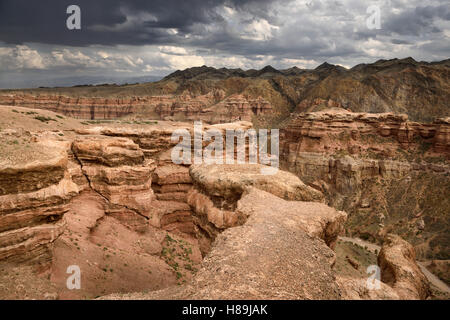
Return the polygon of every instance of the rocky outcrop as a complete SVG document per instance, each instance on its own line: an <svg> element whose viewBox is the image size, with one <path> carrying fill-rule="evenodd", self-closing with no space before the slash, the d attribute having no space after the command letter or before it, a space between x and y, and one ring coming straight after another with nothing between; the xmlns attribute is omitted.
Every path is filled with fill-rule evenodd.
<svg viewBox="0 0 450 320"><path fill-rule="evenodd" d="M372 153L372 157L376 154L382 157L395 156L398 148L422 151L425 143L428 149L445 156L450 156L450 144L448 136L449 124L448 119L439 119L430 124L426 124L408 121L407 115L399 115L388 113L371 114L367 113L354 113L341 109L330 109L325 111L300 114L294 116L280 138L285 148L291 152L320 152L328 154L334 154L340 151L359 155Z"/></svg>
<svg viewBox="0 0 450 320"><path fill-rule="evenodd" d="M369 289L367 285L367 279L359 279L347 277L337 277L336 280L341 290L342 298L345 300L399 300L400 298L396 291L391 287L383 282L379 282L379 289Z"/></svg>
<svg viewBox="0 0 450 320"><path fill-rule="evenodd" d="M309 183L319 179L331 184L342 194L354 192L359 189L364 180L381 177L386 179L403 177L413 171L448 172L448 167L444 164L425 164L409 160L415 156L424 157L423 151L434 157L450 157L450 145L447 136L447 125L443 119L433 124L423 124L408 122L406 115L352 113L344 110L330 110L321 112L302 114L295 117L286 128L282 130L280 138L280 154L282 167L297 174L304 180Z"/></svg>
<svg viewBox="0 0 450 320"><path fill-rule="evenodd" d="M145 230L153 208L152 203L154 196L151 187L151 179L155 166L151 160L145 160L142 150L131 140L126 138L92 137L87 136L75 140L72 145L72 151L75 157L80 163L82 172L87 179L91 188L107 200L109 205L109 213L121 220L127 225L137 230Z"/></svg>
<svg viewBox="0 0 450 320"><path fill-rule="evenodd" d="M152 220L153 225L157 226L169 231L175 232L177 231L195 236L194 225L192 219L192 213L190 208L186 201L188 191L192 188L192 182L189 173L189 168L180 165L168 164L157 167L153 175L153 183L152 187L155 192L156 197L159 201L155 207L157 207L157 212Z"/></svg>
<svg viewBox="0 0 450 320"><path fill-rule="evenodd" d="M89 144L78 146L78 142L74 142L74 153L81 155L83 161L88 163L95 162L100 162L108 165L108 160L101 157L108 157L113 160L117 155L128 158L121 160L126 162L141 161L140 154L135 154L136 148L142 151L147 162L154 161L156 168L152 175L152 190L156 198L151 205L151 213L149 217L150 224L158 228L162 228L175 233L179 232L193 236L195 233L191 210L187 202L188 194L192 185L188 167L183 165L175 165L171 158L172 149L178 142L171 139L174 130L185 129L191 134L191 148L194 149L194 134L192 125L182 124L156 124L148 128L140 129L125 127L112 127L102 126L78 129L77 133L85 136ZM233 124L220 124L202 127L204 130L213 129L217 130L225 136L226 129L248 129L252 123L241 121ZM132 144L124 146L126 152L122 152L122 149L116 149L116 156L112 138L119 140L124 139ZM92 136L110 137L111 142L107 145L101 145ZM74 167L74 176L79 180L77 171ZM206 147L209 143L203 140L202 147ZM113 170L106 167L102 170Z"/></svg>
<svg viewBox="0 0 450 320"><path fill-rule="evenodd" d="M36 161L29 163L22 164L14 166L1 167L0 184L0 196L15 193L25 193L34 191L48 187L60 181L64 176L67 163L67 155L62 153L54 155L55 157L46 161Z"/></svg>
<svg viewBox="0 0 450 320"><path fill-rule="evenodd" d="M68 203L79 191L77 186L71 179L66 167L68 162L67 151L67 144L58 144L51 142L41 141L32 148L45 148L48 153L48 158L16 165L0 165L0 262L40 265L42 269L47 269L50 265L52 258L52 249L53 243L64 230L65 223L63 217L68 210Z"/></svg>
<svg viewBox="0 0 450 320"><path fill-rule="evenodd" d="M271 104L266 100L261 97L255 98L257 99L248 96L240 95L232 95L212 106L203 110L202 111L200 119L213 123L223 123L233 121L252 121L254 116L260 116L270 114L273 110Z"/></svg>
<svg viewBox="0 0 450 320"><path fill-rule="evenodd" d="M319 201L323 200L323 195L318 191L306 185L297 177L288 172L280 170L275 170L271 173L271 168L258 164L232 164L230 165L195 165L190 167L190 174L196 187L208 194L230 200L234 198L240 198L246 187L253 186L258 189L274 194L286 200L311 201Z"/></svg>
<svg viewBox="0 0 450 320"><path fill-rule="evenodd" d="M246 189L246 192L241 200L237 203L236 213L245 221L256 212L266 212L266 214L273 211L279 211L291 217L290 219L295 219L298 224L308 235L321 239L332 249L334 249L338 237L344 230L344 225L348 215L344 211L339 211L322 203L303 201L287 201L270 193L251 187Z"/></svg>
<svg viewBox="0 0 450 320"><path fill-rule="evenodd" d="M273 299L341 299L341 294L331 269L334 259L334 253L319 236L336 233L332 229L340 229L346 213L339 212L320 203L287 201L255 188L249 188L242 198L238 201L237 210L248 216L244 224L227 229L217 236L211 250L202 263L202 267L187 286L175 287L156 292L106 296L104 299Z"/></svg>
<svg viewBox="0 0 450 320"><path fill-rule="evenodd" d="M105 166L111 167L115 167L123 165L137 165L142 163L144 159L144 154L139 148L139 146L135 144L131 140L123 138L89 138L77 140L73 144L72 149L77 158L82 162L87 163L98 163Z"/></svg>
<svg viewBox="0 0 450 320"><path fill-rule="evenodd" d="M378 256L378 264L381 269L381 281L391 286L397 293L400 299L426 299L430 294L430 287L427 279L418 266L415 261L415 253L412 246L398 236L392 234L388 234L385 239L382 247Z"/></svg>
<svg viewBox="0 0 450 320"><path fill-rule="evenodd" d="M142 129L126 127L117 127L99 126L87 128L77 129L76 132L81 135L99 135L111 137L117 137L131 139L142 151L147 159L152 159L157 160L168 150L174 147L179 142L172 142L171 139L173 132L178 129L191 129L188 125L184 124L176 125L170 125L160 126L156 124L148 128Z"/></svg>
<svg viewBox="0 0 450 320"><path fill-rule="evenodd" d="M434 140L434 148L436 152L441 153L448 154L450 151L449 152L450 146L450 117L445 117L447 118L442 118L438 119L434 122L437 128L436 133Z"/></svg>
<svg viewBox="0 0 450 320"><path fill-rule="evenodd" d="M272 175L264 175L265 166L257 164L249 164L241 165L195 165L190 167L190 173L194 185L187 197L187 203L192 207L194 222L197 228L201 247L203 253L208 252L211 243L220 232L227 228L242 224L246 217L236 210L239 198L250 187L254 187L260 190L269 192L288 200L320 201L324 198L319 191L307 186L295 176L287 172L279 171Z"/></svg>
<svg viewBox="0 0 450 320"><path fill-rule="evenodd" d="M125 98L79 97L55 95L12 94L0 95L0 104L47 110L75 118L84 119L117 119L128 115L137 113L148 116L152 115L153 109L149 108L150 104L164 103L169 98L161 97L154 97L150 98L140 97Z"/></svg>

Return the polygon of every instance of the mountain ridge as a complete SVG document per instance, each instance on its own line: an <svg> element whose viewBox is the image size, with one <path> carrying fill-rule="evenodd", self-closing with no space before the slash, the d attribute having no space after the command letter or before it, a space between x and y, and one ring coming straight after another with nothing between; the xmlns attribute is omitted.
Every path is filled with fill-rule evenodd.
<svg viewBox="0 0 450 320"><path fill-rule="evenodd" d="M370 64L359 64L349 69L325 62L314 69L301 69L297 67L278 70L269 65L259 70L243 70L239 68L216 68L204 66L175 71L159 81L127 85L91 86L64 88L47 88L20 90L0 90L0 102L7 105L21 105L22 95L28 95L26 106L31 107L39 105L40 97L48 97L49 103L56 104L62 99L70 98L79 99L113 99L103 102L105 111L112 108L131 110L127 114L135 112L127 101L146 100L151 102L142 102L143 108L147 108L146 114L163 109L166 116L194 117L216 104L219 110L211 109L211 117L219 111L223 116L218 119L210 118L211 122L231 120L242 115L232 113L244 105L247 110L258 109L262 106L272 114L272 122L281 122L292 113L320 111L332 107L342 108L355 112L377 113L390 112L398 114L407 114L411 121L431 122L438 118L450 117L450 109L448 103L450 99L450 59L431 62L417 61L410 57L402 59L379 60ZM247 120L255 116L261 118L259 113L245 115ZM110 101L125 101L118 106ZM85 101L86 107L89 107L89 101ZM76 111L76 106L68 107ZM99 108L96 103L92 108Z"/></svg>

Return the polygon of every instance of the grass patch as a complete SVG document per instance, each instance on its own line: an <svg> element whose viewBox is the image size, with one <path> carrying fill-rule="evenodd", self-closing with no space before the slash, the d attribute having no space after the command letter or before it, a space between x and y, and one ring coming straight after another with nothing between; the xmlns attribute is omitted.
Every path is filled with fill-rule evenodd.
<svg viewBox="0 0 450 320"><path fill-rule="evenodd" d="M56 121L56 120L50 117L40 116L36 116L33 118L42 122L47 123L51 121Z"/></svg>

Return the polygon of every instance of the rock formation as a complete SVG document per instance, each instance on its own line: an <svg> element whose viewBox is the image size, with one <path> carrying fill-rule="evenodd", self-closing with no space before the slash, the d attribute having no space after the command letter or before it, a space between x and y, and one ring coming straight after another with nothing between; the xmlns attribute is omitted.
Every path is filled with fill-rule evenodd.
<svg viewBox="0 0 450 320"><path fill-rule="evenodd" d="M444 176L447 169L441 165L416 169L402 160L368 159L348 155L336 159L332 156L348 143L346 139L333 140L348 128L361 128L356 140L374 132L369 127L381 128L386 122L390 123L390 136L407 136L391 144L408 144L412 149L418 143L413 136L420 131L425 139L435 139L442 130L429 124L427 131L416 126L412 135L397 128L398 121L401 128L406 120L387 115L377 117L348 114L329 119L327 113L303 116L282 132L281 150L282 162L292 173L281 170L267 173L269 167L257 164L213 165L175 165L171 160L172 149L177 142L170 138L176 129L186 129L193 134L192 124L158 123L141 129L133 126L103 125L53 132L26 132L24 143L14 141L13 130L2 132L2 138L8 140L7 152L16 153L0 159L0 262L19 266L27 264L47 270L60 298L89 298L114 293L143 292L139 294L106 296L107 298L196 299L407 299L428 297L427 285L414 261L413 248L401 240L389 237L379 256L383 283L381 292L367 291L361 278L336 278L334 250L338 236L344 232L346 220L353 217L333 207L345 207L346 201L355 199L359 209L366 210L374 206L374 201L363 192L352 198L348 196L373 176L403 179L411 170L428 171ZM71 291L66 289L67 269L71 264L82 268L84 285L81 291ZM252 125L247 122L204 126L217 129L224 135L227 128L247 129ZM425 214L413 218L416 226L426 232L431 222ZM429 154L446 153L446 140L440 137ZM307 141L314 138L318 146L328 146L331 153L317 152ZM311 117L311 127L323 129L304 130L305 117ZM356 227L350 225L349 232L357 232ZM446 121L440 121L437 125L445 127ZM364 147L375 146L374 141Z"/></svg>
<svg viewBox="0 0 450 320"><path fill-rule="evenodd" d="M238 202L236 211L246 216L245 223L225 230L218 235L211 250L204 260L200 269L190 284L179 288L172 288L145 294L132 294L120 296L112 295L104 298L109 299L235 299L340 299L340 290L334 279L331 267L334 262L334 253L320 237L331 239L341 228L346 215L320 203L287 201L259 189L248 187L245 193ZM247 169L242 167L242 173Z"/></svg>
<svg viewBox="0 0 450 320"><path fill-rule="evenodd" d="M190 95L172 96L143 96L128 98L107 98L97 97L87 98L53 95L9 94L0 96L0 105L6 105L42 109L51 111L75 118L95 120L110 120L128 116L136 116L146 118L151 118L156 116L161 119L190 120L201 120L212 123L224 123L239 120L251 121L253 116L262 115L271 112L272 108L269 102L260 97L254 98L248 96L236 95L226 98L223 89L217 92L213 90L209 94L191 97Z"/></svg>
<svg viewBox="0 0 450 320"><path fill-rule="evenodd" d="M194 226L192 219L192 213L187 202L187 194L192 186L192 182L188 168L180 165L169 164L160 166L154 171L154 182L152 186L158 200L157 221L153 220L154 225L165 229L171 231L177 230L184 233L195 235Z"/></svg>
<svg viewBox="0 0 450 320"><path fill-rule="evenodd" d="M391 287L383 282L379 282L380 289L372 290L368 289L367 284L367 279L361 279L345 277L337 277L336 281L340 287L343 299L348 300L399 300L400 298L396 291Z"/></svg>
<svg viewBox="0 0 450 320"><path fill-rule="evenodd" d="M349 69L325 63L312 70L302 70L296 67L284 70L277 70L269 65L261 70L217 69L204 66L178 71L157 82L137 85L116 85L82 86L71 88L47 88L24 90L0 91L0 104L50 110L73 117L87 119L114 119L126 116L131 116L148 119L157 116L162 119L189 120L201 119L212 123L227 122L238 120L250 120L255 116L273 115L279 113L285 116L292 112L298 113L324 110L333 107L345 108L354 112L381 113L386 112L405 113L414 121L430 122L436 119L450 116L448 108L449 92L449 60L429 63L416 61L411 58L402 59L380 60L370 64L361 64Z"/></svg>
<svg viewBox="0 0 450 320"><path fill-rule="evenodd" d="M48 154L46 158L18 164L5 163L0 165L0 261L10 263L39 265L44 271L51 264L53 243L64 230L65 224L63 217L68 210L68 203L79 191L77 185L73 183L67 170L67 144L60 144L50 141L41 141L35 148L45 148Z"/></svg>
<svg viewBox="0 0 450 320"><path fill-rule="evenodd" d="M381 280L392 287L397 293L400 299L426 299L430 293L429 283L425 276L415 262L415 253L413 247L408 243L396 235L388 234L385 239L381 250L378 257L378 263L381 269Z"/></svg>
<svg viewBox="0 0 450 320"><path fill-rule="evenodd" d="M287 172L279 171L274 175L264 175L264 165L255 164L237 165L207 165L191 166L190 171L194 186L188 194L187 201L194 213L193 219L197 227L202 251L204 253L208 252L210 244L219 232L227 228L235 226L245 221L245 215L240 214L239 210L235 211L238 201L247 188L252 187L272 193L287 200L321 201L323 197L321 193L306 185L295 176Z"/></svg>
<svg viewBox="0 0 450 320"><path fill-rule="evenodd" d="M368 240L381 242L387 232L399 233L414 244L421 258L438 257L443 260L448 258L448 230L447 208L450 204L445 196L450 187L447 176L450 170L448 164L450 145L447 135L449 125L447 119L441 119L429 124L424 124L408 121L406 115L353 113L340 109L331 109L326 111L302 114L295 116L280 133L280 162L282 168L296 174L306 183L315 187L326 195L327 203L349 213L347 228L349 234L355 234ZM433 221L441 222L439 228Z"/></svg>
<svg viewBox="0 0 450 320"><path fill-rule="evenodd" d="M152 203L154 196L151 187L151 177L155 166L151 160L144 161L144 152L128 138L91 137L83 137L73 141L72 152L80 163L82 171L89 183L90 188L98 193L108 201L110 214L136 230L145 230L147 222L151 215Z"/></svg>

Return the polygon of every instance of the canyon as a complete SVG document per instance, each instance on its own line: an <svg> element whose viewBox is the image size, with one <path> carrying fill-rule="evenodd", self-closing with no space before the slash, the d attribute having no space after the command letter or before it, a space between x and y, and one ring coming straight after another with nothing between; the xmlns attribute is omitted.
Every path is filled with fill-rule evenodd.
<svg viewBox="0 0 450 320"><path fill-rule="evenodd" d="M448 294L429 282L428 269L448 284L450 256L449 203L450 117L448 110L448 61L429 63L395 59L347 69L325 63L314 70L265 68L261 70L219 69L201 67L178 71L155 83L118 86L96 86L0 91L0 298L62 299L448 299ZM178 142L171 139L174 132L183 128L194 136L193 121L204 121L203 130L216 129L225 137L226 129L279 128L279 170L272 175L261 174L262 164L174 164L171 154ZM68 267L76 265L82 272L81 290L69 290L66 285ZM380 289L368 290L366 268L372 265L380 267ZM343 240L360 238L380 247L375 250ZM211 142L202 140L203 150Z"/></svg>
<svg viewBox="0 0 450 320"><path fill-rule="evenodd" d="M335 269L338 236L351 231L347 225L351 215L327 205L330 201L327 191L315 182L303 183L300 171L293 173L280 170L273 176L261 174L261 164L209 165L174 165L169 156L176 143L171 138L172 132L181 128L192 131L193 123L165 122L139 125L119 123L70 126L62 119L63 131L9 129L2 132L2 141L24 139L17 148L25 148L16 157L32 157L19 160L6 158L1 161L1 267L4 272L26 273L32 284L46 279L41 292L31 297L67 299L193 299L375 299L424 299L432 295L428 282L416 265L413 247L403 240L386 240L379 256L379 265L389 271L382 272L382 289L369 293L364 286L365 277L340 276ZM78 265L83 275L81 290L70 290L66 288L67 266ZM389 273L401 259L418 273L413 277ZM228 124L205 126L205 130L215 128L225 133L226 128L250 128L248 121ZM25 118L30 109L3 107L2 112ZM291 144L290 135L299 134L295 125L282 130L281 141ZM444 151L438 127L426 137L437 141L437 153ZM308 129L303 140L294 136L296 156L308 138ZM280 143L281 163L293 157L291 153L285 153L286 144ZM323 120L325 114L306 115ZM398 239L387 232L383 239ZM345 117L355 117L354 113L344 113ZM383 115L378 121L395 116ZM38 154L44 148L46 157ZM412 253L402 257L404 250Z"/></svg>
<svg viewBox="0 0 450 320"><path fill-rule="evenodd" d="M100 120L110 120L128 116L137 116L147 118L157 117L166 120L174 119L183 120L199 119L205 121L216 123L238 120L252 121L252 116L268 114L272 109L271 104L262 98L253 99L252 97L237 94L226 97L224 90L218 90L207 94L193 97L188 94L174 97L170 96L150 96L126 98L78 98L66 96L18 94L0 95L0 105L6 105L36 108L53 111L68 116L81 119Z"/></svg>
<svg viewBox="0 0 450 320"><path fill-rule="evenodd" d="M280 138L280 160L282 168L296 174L306 183L314 186L325 194L330 205L351 214L347 224L347 232L373 242L381 241L388 232L395 232L414 244L419 256L424 259L439 259L448 260L449 242L448 208L449 174L449 118L439 119L429 124L409 122L406 115L353 113L337 109L327 111L297 115L282 131Z"/></svg>

